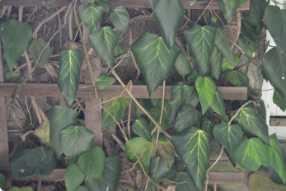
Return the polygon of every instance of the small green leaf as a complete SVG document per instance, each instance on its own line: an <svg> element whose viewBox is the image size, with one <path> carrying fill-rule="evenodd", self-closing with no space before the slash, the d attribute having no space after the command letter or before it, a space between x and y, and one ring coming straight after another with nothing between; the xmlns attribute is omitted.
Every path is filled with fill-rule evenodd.
<svg viewBox="0 0 286 191"><path fill-rule="evenodd" d="M97 84L97 88L100 89L104 89L109 87L117 80L115 79L114 78L102 73L100 75L99 73Z"/></svg>
<svg viewBox="0 0 286 191"><path fill-rule="evenodd" d="M0 173L0 189L5 190L6 186L6 179L4 175Z"/></svg>
<svg viewBox="0 0 286 191"><path fill-rule="evenodd" d="M97 6L85 4L81 4L78 10L79 11L79 15L82 21L88 29L89 29L90 33L94 32L97 28L99 22L101 18L103 11L103 7L101 6Z"/></svg>
<svg viewBox="0 0 286 191"><path fill-rule="evenodd" d="M94 133L85 127L84 127L72 125L64 128L60 133L60 142L61 148L63 152L72 162L76 160L79 156L89 150L93 142L95 137Z"/></svg>
<svg viewBox="0 0 286 191"><path fill-rule="evenodd" d="M269 177L275 184L282 185L286 185L286 183L283 182L283 181L277 172L270 166L268 167ZM286 171L286 153L285 149L281 148L282 158L284 166L284 170Z"/></svg>
<svg viewBox="0 0 286 191"><path fill-rule="evenodd" d="M118 43L115 48L114 52L114 56L117 57L121 56L121 55L126 53L127 52L127 48L122 44L120 44Z"/></svg>
<svg viewBox="0 0 286 191"><path fill-rule="evenodd" d="M202 114L204 114L209 107L210 106L213 104L215 97L216 90L216 86L212 79L208 77L203 77L199 76L196 81L195 86L197 90L199 98L202 108Z"/></svg>
<svg viewBox="0 0 286 191"><path fill-rule="evenodd" d="M191 69L191 72L187 75L187 79L190 81L196 82L195 81L199 75L196 70L197 69Z"/></svg>
<svg viewBox="0 0 286 191"><path fill-rule="evenodd" d="M154 151L154 147L152 143L141 137L137 137L129 140L130 146L127 141L125 144L125 153L128 158L134 162L138 161L137 160L136 154L139 158L140 157L142 153L146 146L147 146L147 147L143 155L140 160L140 164L141 162L142 166L138 163L137 166L141 168L143 167L144 171L148 173L149 171L150 158L153 156ZM135 152L134 154L133 150L131 149L130 144L134 150ZM148 146L147 145L148 143Z"/></svg>
<svg viewBox="0 0 286 191"><path fill-rule="evenodd" d="M239 145L235 151L235 158L238 164L245 169L249 171L255 171L262 165L267 167L269 164L268 158L269 156L269 148L258 138L252 138L246 140Z"/></svg>
<svg viewBox="0 0 286 191"><path fill-rule="evenodd" d="M203 186L207 170L210 166L210 158L209 141L207 133L194 127L193 128L184 130L177 134L172 136L172 142L174 146L177 153L182 160L185 166L186 166L186 170L196 186L197 189L201 190Z"/></svg>
<svg viewBox="0 0 286 191"><path fill-rule="evenodd" d="M42 123L34 132L34 134L38 137L42 144L47 145L45 146L50 146L50 125L49 120L47 120L43 122Z"/></svg>
<svg viewBox="0 0 286 191"><path fill-rule="evenodd" d="M56 161L54 156L54 152L52 149L44 147L37 147L34 149L26 149L21 151L17 156L13 158L10 164L10 166L13 176L18 180L25 180L30 178L34 176L38 176L42 178L45 178L51 175L56 166Z"/></svg>
<svg viewBox="0 0 286 191"><path fill-rule="evenodd" d="M211 142L214 137L213 132L214 127L216 123L214 121L210 121L208 118L204 117L203 116L200 120L200 129L204 130L208 135L209 142L210 140Z"/></svg>
<svg viewBox="0 0 286 191"><path fill-rule="evenodd" d="M251 60L253 59L253 55L256 51L256 49L255 45L246 39L245 40L244 36L240 35L237 42L239 47L243 50L244 53L250 61Z"/></svg>
<svg viewBox="0 0 286 191"><path fill-rule="evenodd" d="M194 25L193 27L187 30L185 30L184 35L186 41L194 58L198 65L199 72L202 76L203 75L208 71L209 67L209 61L212 53L214 49L215 39L217 28L214 27L209 25L203 27L199 25Z"/></svg>
<svg viewBox="0 0 286 191"><path fill-rule="evenodd" d="M95 4L97 6L102 6L103 7L103 11L107 13L108 15L109 13L109 8L108 1L110 0L87 0L85 1L90 1L90 2Z"/></svg>
<svg viewBox="0 0 286 191"><path fill-rule="evenodd" d="M63 152L60 145L60 131L64 128L75 123L77 119L77 111L64 106L59 106L55 105L57 106L53 106L50 118L49 117L50 125L50 138L51 146L55 152L58 157L60 157L60 156Z"/></svg>
<svg viewBox="0 0 286 191"><path fill-rule="evenodd" d="M171 108L171 112L169 118L169 122L172 123L174 122L178 112L181 106L182 102L181 95L182 97L182 83L178 82L180 83L176 83L178 84L172 86L171 96L171 100L170 104Z"/></svg>
<svg viewBox="0 0 286 191"><path fill-rule="evenodd" d="M234 57L236 62L235 65L235 66L231 66L229 62L226 60L224 60L222 66L222 70L223 72L227 70L233 70L238 63L239 63L240 58L235 54L233 54Z"/></svg>
<svg viewBox="0 0 286 191"><path fill-rule="evenodd" d="M144 138L150 141L151 141L151 129L149 127L148 120L147 122L144 118L140 118L138 119L132 124L132 128L133 132L139 136Z"/></svg>
<svg viewBox="0 0 286 191"><path fill-rule="evenodd" d="M105 162L104 169L102 177L102 181L98 181L98 180L92 178L88 178L86 182L86 186L87 186L89 191L94 191L92 190L99 191L116 191L117 186L119 181L120 176L121 164L121 158L118 156L112 155L114 156L107 157Z"/></svg>
<svg viewBox="0 0 286 191"><path fill-rule="evenodd" d="M9 83L21 83L25 81L25 78L17 73L15 72L8 72L4 74L4 82Z"/></svg>
<svg viewBox="0 0 286 191"><path fill-rule="evenodd" d="M224 15L224 17L227 21L229 23L233 20L235 13L236 10L238 6L238 4L240 0L219 0L219 4L221 8Z"/></svg>
<svg viewBox="0 0 286 191"><path fill-rule="evenodd" d="M235 86L242 87L248 87L249 85L249 80L247 76L243 73L239 71L229 70L227 70L223 72L223 76L230 82Z"/></svg>
<svg viewBox="0 0 286 191"><path fill-rule="evenodd" d="M158 107L153 107L150 112L150 114L157 123L159 123L161 114L161 109L157 108ZM164 111L163 110L163 114L161 126L163 129L167 129L169 126L170 125L169 120L169 114ZM150 125L150 126L152 129L155 128L155 125L151 120Z"/></svg>
<svg viewBox="0 0 286 191"><path fill-rule="evenodd" d="M185 13L185 9L182 5L180 0L158 0L158 2L155 9L153 9L154 11L154 15L157 21L163 36L164 41L168 48L171 48L174 44L178 29Z"/></svg>
<svg viewBox="0 0 286 191"><path fill-rule="evenodd" d="M221 52L215 47L213 52L210 58L210 66L211 78L215 80L218 80L220 76L222 68L223 57Z"/></svg>
<svg viewBox="0 0 286 191"><path fill-rule="evenodd" d="M82 58L80 53L74 50L68 49L69 50L61 51L60 55L59 68L59 75L58 86L62 95L64 96L64 98L68 100L70 106L74 101L76 97L76 95L80 78L80 74L81 62Z"/></svg>
<svg viewBox="0 0 286 191"><path fill-rule="evenodd" d="M262 118L257 114L252 105L248 105L242 109L234 120L234 122L238 123L242 128L244 132L251 135L256 136L262 139L264 143L270 145L270 142L268 134L268 127ZM234 111L230 114L231 117L235 115L237 111L238 110Z"/></svg>
<svg viewBox="0 0 286 191"><path fill-rule="evenodd" d="M47 42L42 38L38 38L40 39L33 39L33 40L28 50L31 55L32 56L35 63L36 63L40 55L40 54L47 44ZM44 68L47 61L49 59L53 52L53 50L52 48L48 46L42 54L38 64L39 69L40 68Z"/></svg>
<svg viewBox="0 0 286 191"><path fill-rule="evenodd" d="M286 108L286 101L285 97L284 97L276 90L274 90L273 101L281 110L285 112Z"/></svg>
<svg viewBox="0 0 286 191"><path fill-rule="evenodd" d="M110 18L114 26L124 33L126 34L128 28L129 20L129 13L125 7L121 6L119 6L112 11L110 15Z"/></svg>
<svg viewBox="0 0 286 191"><path fill-rule="evenodd" d="M222 95L220 92L216 91L215 94L213 104L209 107L211 107L211 109L224 118L226 117L225 108Z"/></svg>
<svg viewBox="0 0 286 191"><path fill-rule="evenodd" d="M105 161L105 154L103 150L99 147L95 147L82 154L78 159L78 163L80 171L86 176L100 181L102 180L101 178L103 173Z"/></svg>
<svg viewBox="0 0 286 191"><path fill-rule="evenodd" d="M182 106L181 109L180 109L175 121L175 124L174 124L176 132L180 132L188 128L192 127L196 127L199 122L201 115L193 106Z"/></svg>
<svg viewBox="0 0 286 191"><path fill-rule="evenodd" d="M190 105L194 107L196 107L199 102L199 99L197 91L195 87L193 86L187 85L183 85L182 88L182 97L181 95L182 102L182 106L186 105Z"/></svg>
<svg viewBox="0 0 286 191"><path fill-rule="evenodd" d="M4 56L10 70L11 72L17 61L25 50L26 50L30 41L32 37L32 30L29 24L25 23L22 23L17 20L13 19L10 20L2 23L1 25L1 29L0 33L3 44L4 54Z"/></svg>
<svg viewBox="0 0 286 191"><path fill-rule="evenodd" d="M175 67L176 69L179 73L181 75L184 77L186 75L190 72L191 72L191 67L190 62L191 64L191 58L188 56L182 53L180 53L175 63Z"/></svg>
<svg viewBox="0 0 286 191"><path fill-rule="evenodd" d="M226 148L230 153L234 153L235 150L238 146L243 137L243 132L240 126L236 124L229 125L226 123L221 123L216 125L215 126L213 132L215 138L218 142L218 143Z"/></svg>
<svg viewBox="0 0 286 191"><path fill-rule="evenodd" d="M65 184L68 191L77 191L77 190L85 178L85 177L80 171L78 166L74 164L70 164L67 168L65 172Z"/></svg>
<svg viewBox="0 0 286 191"><path fill-rule="evenodd" d="M111 27L101 27L89 34L89 41L91 46L100 58L106 62L110 67L111 68L113 68L114 64L114 58L115 60L114 53L115 47L117 44L120 37L119 33L112 30Z"/></svg>
<svg viewBox="0 0 286 191"><path fill-rule="evenodd" d="M149 173L150 175L153 179L156 184L158 182L166 176L169 171L168 163L162 158L157 156L152 156L150 160Z"/></svg>

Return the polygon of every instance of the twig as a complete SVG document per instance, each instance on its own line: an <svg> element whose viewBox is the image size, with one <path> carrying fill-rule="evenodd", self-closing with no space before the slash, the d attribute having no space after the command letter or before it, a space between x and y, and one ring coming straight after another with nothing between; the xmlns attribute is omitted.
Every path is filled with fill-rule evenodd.
<svg viewBox="0 0 286 191"><path fill-rule="evenodd" d="M22 135L21 134L21 139L23 142L26 141L27 136L35 132L32 130L30 130L28 131Z"/></svg>
<svg viewBox="0 0 286 191"><path fill-rule="evenodd" d="M125 151L125 145L121 142L119 138L111 132L111 134L113 138L119 145L122 150Z"/></svg>
<svg viewBox="0 0 286 191"><path fill-rule="evenodd" d="M59 33L60 33L60 49L62 49L62 34L61 29ZM57 17L58 15L59 28L61 28L61 22L60 15L58 12L58 14ZM57 10L58 10L58 9L57 8Z"/></svg>
<svg viewBox="0 0 286 191"><path fill-rule="evenodd" d="M135 80L138 80L139 77L141 72L138 66L137 65L136 60L132 52L133 51L129 51L132 53L130 53L132 58L133 64L137 71L137 74ZM130 37L129 42L130 40L130 47L132 44L132 28L130 31Z"/></svg>
<svg viewBox="0 0 286 191"><path fill-rule="evenodd" d="M130 140L131 138L131 133L130 122L131 116L132 104L132 100L130 97L129 101L129 105L128 118L127 129L128 127L128 134ZM130 91L132 91L132 80L131 82Z"/></svg>
<svg viewBox="0 0 286 191"><path fill-rule="evenodd" d="M204 14L205 12L208 8L212 2L214 0L210 0L210 1L200 16L197 20L196 23L197 25L198 22Z"/></svg>
<svg viewBox="0 0 286 191"><path fill-rule="evenodd" d="M18 18L19 16L18 20L21 22L22 22L23 16L23 8L25 7L21 6L19 8Z"/></svg>
<svg viewBox="0 0 286 191"><path fill-rule="evenodd" d="M169 182L173 184L185 184L186 182L187 181L181 182L175 182L167 179L163 179L160 181L165 181Z"/></svg>
<svg viewBox="0 0 286 191"><path fill-rule="evenodd" d="M69 37L71 42L73 39L73 34L72 25L73 17L73 13L74 12L70 11L69 18Z"/></svg>
<svg viewBox="0 0 286 191"><path fill-rule="evenodd" d="M281 5L285 7L286 7L286 4L278 2L275 0L270 0L276 4Z"/></svg>

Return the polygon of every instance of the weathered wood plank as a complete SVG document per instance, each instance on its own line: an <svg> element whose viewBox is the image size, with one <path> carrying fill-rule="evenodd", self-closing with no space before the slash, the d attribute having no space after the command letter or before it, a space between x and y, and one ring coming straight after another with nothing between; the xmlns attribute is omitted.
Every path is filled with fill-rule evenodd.
<svg viewBox="0 0 286 191"><path fill-rule="evenodd" d="M29 83L24 85L21 96L49 97L58 97L61 95L59 89L56 84L33 84ZM247 96L247 87L217 87L217 90L221 92L224 100L246 100ZM122 93L123 89L121 85L112 85L112 86L103 90L98 90L98 97L110 98L118 96ZM14 83L0 83L0 96L12 96L18 84ZM133 95L137 98L150 98L147 90L147 86L139 85L134 85L132 88ZM77 96L81 98L86 96L90 94L93 90L92 84L80 84L78 89ZM162 98L163 87L161 85L151 96L151 98ZM171 98L171 86L166 86L166 91L165 96L166 100ZM130 98L128 94L125 91L121 97L123 98ZM91 97L95 97L94 93Z"/></svg>
<svg viewBox="0 0 286 191"><path fill-rule="evenodd" d="M109 6L111 7L124 6L130 8L151 8L151 4L150 4L149 0L110 0L109 2ZM45 0L0 0L0 5L24 6L45 6L47 5L47 1ZM205 9L209 2L209 0L196 1L194 5L190 7L190 0L181 0L182 4L183 5L185 9ZM52 5L57 7L64 6L68 6L71 1L72 0L53 0ZM217 10L221 8L220 7L218 1L218 0L214 0L208 8L209 9ZM249 10L250 5L249 1L248 1L237 10Z"/></svg>

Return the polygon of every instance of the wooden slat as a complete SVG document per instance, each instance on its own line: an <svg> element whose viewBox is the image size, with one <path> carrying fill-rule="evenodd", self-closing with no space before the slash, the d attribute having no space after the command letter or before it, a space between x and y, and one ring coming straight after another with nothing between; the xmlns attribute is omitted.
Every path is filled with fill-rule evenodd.
<svg viewBox="0 0 286 191"><path fill-rule="evenodd" d="M151 8L151 4L150 4L149 0L110 0L109 2L109 6L111 7L124 6L130 8ZM47 4L46 0L0 0L0 5L4 5L23 6L46 6ZM205 9L206 7L209 2L209 0L196 1L194 5L190 7L190 0L181 0L182 4L183 5L185 9ZM52 5L57 7L64 6L68 6L71 1L72 0L53 0ZM221 8L220 7L218 1L218 0L214 0L208 8L209 9L213 9L217 10ZM248 1L237 10L249 10L250 5L249 1Z"/></svg>
<svg viewBox="0 0 286 191"><path fill-rule="evenodd" d="M58 97L61 95L59 89L56 84L33 84L29 83L24 85L21 96L49 97ZM224 100L246 100L247 96L247 87L217 87L217 91L221 92ZM115 97L120 95L123 90L122 85L112 85L112 86L103 90L98 90L99 97L110 98ZM14 92L18 85L19 84L13 83L0 83L0 96L12 96ZM132 88L133 95L137 98L149 98L148 89L147 91L147 86L139 85L134 85ZM90 94L93 90L92 85L84 84L80 84L78 89L77 96L81 98L86 96ZM162 98L163 87L161 85L151 96L151 98ZM167 86L165 96L166 100L171 98L171 86ZM128 94L124 92L121 98L130 98ZM92 97L95 97L93 93Z"/></svg>

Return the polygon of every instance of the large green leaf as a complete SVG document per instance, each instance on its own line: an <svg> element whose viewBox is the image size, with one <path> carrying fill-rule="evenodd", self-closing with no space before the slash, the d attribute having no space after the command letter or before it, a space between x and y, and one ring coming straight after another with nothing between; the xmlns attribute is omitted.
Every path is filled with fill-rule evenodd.
<svg viewBox="0 0 286 191"><path fill-rule="evenodd" d="M82 21L88 29L89 29L90 33L95 31L97 28L99 22L101 18L103 11L103 7L101 6L97 6L85 4L81 4L78 11L79 11L79 15Z"/></svg>
<svg viewBox="0 0 286 191"><path fill-rule="evenodd" d="M249 80L247 76L243 73L239 71L229 70L227 70L223 72L223 76L230 82L235 86L244 87L248 87L249 85Z"/></svg>
<svg viewBox="0 0 286 191"><path fill-rule="evenodd" d="M199 122L199 120L201 116L201 114L192 106L186 105L188 106L182 106L177 116L174 124L176 132L180 132L188 128L192 127L196 127Z"/></svg>
<svg viewBox="0 0 286 191"><path fill-rule="evenodd" d="M223 57L221 52L215 47L213 53L211 54L210 61L210 66L211 78L215 80L218 80L220 76L222 68Z"/></svg>
<svg viewBox="0 0 286 191"><path fill-rule="evenodd" d="M100 75L99 73L97 84L97 88L100 89L104 89L109 87L117 80L115 79L114 78L107 75L103 73L101 73Z"/></svg>
<svg viewBox="0 0 286 191"><path fill-rule="evenodd" d="M150 114L157 123L161 122L160 121L161 113L161 109L157 108L158 107L153 107L150 112ZM166 111L165 109L163 112L163 114L161 126L163 129L167 129L169 126L170 125L169 120L169 115ZM156 125L151 121L149 126L153 129Z"/></svg>
<svg viewBox="0 0 286 191"><path fill-rule="evenodd" d="M47 44L47 42L42 38L38 38L40 39L33 39L33 40L28 50L32 57L35 63L36 63L40 55L40 54ZM53 52L53 50L52 48L48 46L42 54L38 64L39 69L40 68L44 68L47 61L49 59Z"/></svg>
<svg viewBox="0 0 286 191"><path fill-rule="evenodd" d="M185 130L177 134L172 136L172 142L174 146L177 153L182 160L185 166L188 173L196 186L197 189L202 189L207 170L210 165L210 159L209 141L207 133L202 130L198 130L197 128L193 127L193 128Z"/></svg>
<svg viewBox="0 0 286 191"><path fill-rule="evenodd" d="M152 7L153 12L154 11L158 2L158 0L149 0Z"/></svg>
<svg viewBox="0 0 286 191"><path fill-rule="evenodd" d="M271 50L267 52L263 59L262 67L263 69L263 75L265 79L269 80L272 86L284 97L286 97L286 75L285 77L286 69L286 64L285 62L286 58L286 54L283 54L279 52L278 48L272 48Z"/></svg>
<svg viewBox="0 0 286 191"><path fill-rule="evenodd" d="M235 67L236 63L235 59L232 52L228 39L228 38L224 29L219 29L221 28L217 29L215 40L215 45L219 50L227 61L228 61L231 66Z"/></svg>
<svg viewBox="0 0 286 191"><path fill-rule="evenodd" d="M243 137L243 132L240 126L236 124L229 125L226 123L221 123L216 125L215 126L213 132L215 138L218 142L218 143L226 148L230 153L234 153L235 150L238 146Z"/></svg>
<svg viewBox="0 0 286 191"><path fill-rule="evenodd" d="M166 176L169 171L169 169L167 161L160 157L156 156L152 156L150 160L149 173L150 175L153 179L156 184L158 182Z"/></svg>
<svg viewBox="0 0 286 191"><path fill-rule="evenodd" d="M108 15L109 11L109 7L108 2L110 0L85 0L88 1L91 3L93 3L97 6L102 6L103 7L103 11L107 13Z"/></svg>
<svg viewBox="0 0 286 191"><path fill-rule="evenodd" d="M270 166L268 167L269 177L274 183L281 185L286 185L286 183L284 183L279 174ZM285 149L281 149L283 162L284 166L284 170L286 171L286 153Z"/></svg>
<svg viewBox="0 0 286 191"><path fill-rule="evenodd" d="M151 141L152 140L151 135L151 130L149 126L148 121L143 118L141 118L137 119L132 125L132 128L133 132L139 136L144 138L148 140L149 141Z"/></svg>
<svg viewBox="0 0 286 191"><path fill-rule="evenodd" d="M276 136L276 134L272 134L270 137L270 144L271 146L269 150L269 164L276 172L279 175L283 182L284 184L286 181L286 172L284 164L282 152L280 147L279 142Z"/></svg>
<svg viewBox="0 0 286 191"><path fill-rule="evenodd" d="M242 21L241 28L241 32L240 34L246 39L252 43L258 48L260 45L261 35L261 31L263 30L258 31L256 26L251 25L248 21L249 20L243 19Z"/></svg>
<svg viewBox="0 0 286 191"><path fill-rule="evenodd" d="M121 31L125 33L127 32L129 21L129 14L126 8L122 6L120 6L116 8L111 12L110 16L111 22L112 20L113 25Z"/></svg>
<svg viewBox="0 0 286 191"><path fill-rule="evenodd" d="M155 9L154 10L154 15L157 21L163 36L164 41L168 47L169 48L171 48L174 44L178 29L185 13L185 9L182 5L180 0L158 0L158 2Z"/></svg>
<svg viewBox="0 0 286 191"><path fill-rule="evenodd" d="M199 75L196 70L197 69L191 69L191 71L187 76L187 80L195 82L195 81Z"/></svg>
<svg viewBox="0 0 286 191"><path fill-rule="evenodd" d="M101 27L89 34L89 40L90 44L99 57L107 63L110 67L111 68L113 68L114 64L114 58L115 60L114 53L115 47L117 44L120 37L119 33L112 30L111 27Z"/></svg>
<svg viewBox="0 0 286 191"><path fill-rule="evenodd" d="M121 166L121 158L118 156L112 155L114 156L107 157L105 162L104 169L102 177L102 181L98 181L98 180L92 178L88 178L86 182L86 186L87 186L89 191L116 191L117 186L119 181Z"/></svg>
<svg viewBox="0 0 286 191"><path fill-rule="evenodd" d="M38 176L42 178L45 178L51 175L56 166L56 161L54 156L54 152L52 149L44 147L37 147L34 149L27 149L20 152L17 156L13 158L10 164L10 167L13 175L16 179L21 180L25 180L30 178L34 176Z"/></svg>
<svg viewBox="0 0 286 191"><path fill-rule="evenodd" d="M171 112L169 118L169 122L172 123L174 122L178 112L181 106L182 102L181 95L182 97L182 89L183 83L180 82L178 83L177 84L172 86L171 96L171 100L170 104L171 108Z"/></svg>
<svg viewBox="0 0 286 191"><path fill-rule="evenodd" d="M80 75L81 62L82 58L80 53L74 50L68 49L69 50L62 51L60 52L59 71L59 75L58 86L62 95L64 96L64 98L68 100L70 106L74 101L76 97L76 95L79 83Z"/></svg>
<svg viewBox="0 0 286 191"><path fill-rule="evenodd" d="M131 148L127 142L125 144L125 153L128 158L134 162L138 161L137 160L136 154L139 158L146 146L147 147L143 155L140 160L140 164L141 162L142 166L138 163L137 166L141 168L143 167L144 171L148 173L149 171L150 158L152 157L154 152L154 148L153 144L149 142L145 139L141 137L137 137L129 140L130 145L133 147ZM132 149L133 148L134 149L135 153L134 153ZM149 144L148 147L147 144L148 144Z"/></svg>
<svg viewBox="0 0 286 191"><path fill-rule="evenodd" d="M171 169L167 175L165 179L169 180L173 182L179 183L181 184L177 184L169 183L174 186L175 186L176 190L177 191L199 191L195 186L189 175L188 176L187 172L176 172L175 170Z"/></svg>
<svg viewBox="0 0 286 191"><path fill-rule="evenodd" d="M238 4L240 0L219 0L219 4L221 8L224 15L224 17L227 21L229 23L233 20L235 13L236 10L238 6Z"/></svg>
<svg viewBox="0 0 286 191"><path fill-rule="evenodd" d="M266 168L269 164L269 158L268 160L269 154L269 148L258 138L252 138L246 140L239 145L235 151L235 157L236 161L240 166L249 171L255 171L262 165L266 166Z"/></svg>
<svg viewBox="0 0 286 191"><path fill-rule="evenodd" d="M25 23L22 23L17 20L13 19L10 20L2 23L1 25L1 29L0 33L3 44L4 54L4 56L10 70L11 72L16 62L27 48L30 41L32 37L32 30L29 24Z"/></svg>
<svg viewBox="0 0 286 191"><path fill-rule="evenodd" d="M88 150L89 150L93 142L95 137L94 133L85 127L84 127L72 125L64 128L60 133L60 142L61 148L63 152L72 162L76 160L79 156Z"/></svg>
<svg viewBox="0 0 286 191"><path fill-rule="evenodd" d="M6 179L4 175L0 173L0 189L5 190L6 186Z"/></svg>
<svg viewBox="0 0 286 191"><path fill-rule="evenodd" d="M214 127L216 124L216 122L210 120L206 117L202 117L200 120L200 129L204 130L208 135L209 142L210 140L211 142L214 137L213 132Z"/></svg>
<svg viewBox="0 0 286 191"><path fill-rule="evenodd" d="M199 72L202 76L203 75L208 71L209 67L209 61L212 53L214 49L215 39L217 28L214 27L209 25L203 27L199 25L194 25L193 27L187 30L185 30L184 35L186 41L194 58L198 65Z"/></svg>
<svg viewBox="0 0 286 191"><path fill-rule="evenodd" d="M49 117L50 125L50 140L51 146L55 152L58 157L60 157L60 156L63 152L61 148L60 141L60 131L64 128L75 123L77 119L77 111L64 106L53 106L50 118Z"/></svg>
<svg viewBox="0 0 286 191"><path fill-rule="evenodd" d="M274 90L273 101L281 110L285 112L286 108L286 101L285 97L284 97L276 90Z"/></svg>
<svg viewBox="0 0 286 191"><path fill-rule="evenodd" d="M256 49L255 45L246 39L245 38L244 36L240 35L237 42L239 46L244 52L245 56L246 55L249 60L252 60L253 58L253 53L257 52L256 51Z"/></svg>
<svg viewBox="0 0 286 191"><path fill-rule="evenodd" d="M77 190L85 178L85 177L80 171L78 166L74 164L70 164L67 168L65 172L65 184L68 191L77 191Z"/></svg>
<svg viewBox="0 0 286 191"><path fill-rule="evenodd" d="M282 9L281 9L277 6L273 6L269 5L265 10L264 16L266 25L268 30L270 33L280 52L283 53L286 51L286 10Z"/></svg>
<svg viewBox="0 0 286 191"><path fill-rule="evenodd" d="M175 63L175 67L176 69L179 73L181 75L184 77L186 75L191 71L191 67L190 62L191 64L191 58L188 56L182 53L180 53Z"/></svg>
<svg viewBox="0 0 286 191"><path fill-rule="evenodd" d="M251 135L256 136L262 139L264 143L268 144L269 146L270 142L268 134L268 127L262 118L257 114L252 105L248 105L242 109L234 120L234 122L238 123L242 128L244 132ZM235 115L237 111L237 110L230 113L231 117Z"/></svg>
<svg viewBox="0 0 286 191"><path fill-rule="evenodd" d="M194 107L196 107L199 102L199 99L197 91L195 87L193 86L187 85L183 85L182 88L182 97L181 95L182 102L182 106L186 105L190 105Z"/></svg>
<svg viewBox="0 0 286 191"><path fill-rule="evenodd" d="M17 73L15 72L6 72L4 75L4 82L7 83L21 83L25 81L25 78Z"/></svg>
<svg viewBox="0 0 286 191"><path fill-rule="evenodd" d="M202 114L204 114L209 107L210 106L214 103L215 96L216 90L216 86L212 79L208 77L203 77L199 76L196 81L195 84L195 86L197 90L199 98L202 108Z"/></svg>
<svg viewBox="0 0 286 191"><path fill-rule="evenodd" d="M181 50L176 44L173 45L170 51L164 42L163 39L156 34L145 33L139 37L136 42L132 44L131 49L142 72L147 85L148 91L150 96L156 89L160 85L162 85L163 81L168 77L172 69L174 64L173 60L176 60ZM171 55L173 51L174 56Z"/></svg>
<svg viewBox="0 0 286 191"><path fill-rule="evenodd" d="M216 91L215 94L213 104L209 107L211 107L211 109L224 118L226 117L225 108L222 95L220 92Z"/></svg>
<svg viewBox="0 0 286 191"><path fill-rule="evenodd" d="M83 154L79 157L78 162L79 168L82 173L90 178L93 178L97 180L101 181L102 175L104 169L105 159L105 154L103 150L99 147L94 147Z"/></svg>
<svg viewBox="0 0 286 191"><path fill-rule="evenodd" d="M126 115L128 111L129 101L129 99L119 98L117 99L115 99L109 107L106 107L106 108L113 116L117 121L121 121L119 120ZM101 130L103 131L109 127L116 124L116 123L108 113L104 111L103 114L102 124L102 128Z"/></svg>

